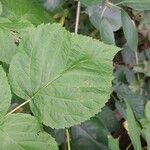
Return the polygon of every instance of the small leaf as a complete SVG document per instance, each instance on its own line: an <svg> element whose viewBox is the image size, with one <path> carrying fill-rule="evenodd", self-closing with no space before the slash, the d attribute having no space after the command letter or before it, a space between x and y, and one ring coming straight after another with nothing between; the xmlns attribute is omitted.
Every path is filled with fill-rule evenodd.
<svg viewBox="0 0 150 150"><path fill-rule="evenodd" d="M135 150L142 150L140 137L141 133L141 130L136 120L135 119L133 112L129 104L126 102L127 110L126 108L127 118L127 127L128 133L132 142L133 146Z"/></svg>
<svg viewBox="0 0 150 150"><path fill-rule="evenodd" d="M62 128L74 125L84 121L88 119L100 111L100 108L102 108L109 97L112 77L112 59L118 48L106 45L96 40L92 40L91 38L80 35L72 34L67 31L58 24L49 25L41 25L36 28L31 30L27 36L22 41L19 45L19 52L14 57L10 66L10 80L14 93L24 99L31 99L30 105L33 112L42 123L53 128ZM107 75L107 80L104 79Z"/></svg>
<svg viewBox="0 0 150 150"><path fill-rule="evenodd" d="M11 102L11 96L12 98L11 94L10 87L8 83L8 81L6 75L6 74L3 69L1 65L0 68L0 118L5 116L7 112Z"/></svg>
<svg viewBox="0 0 150 150"><path fill-rule="evenodd" d="M108 136L109 150L120 150L119 145L119 140L118 139L114 139L112 136Z"/></svg>
<svg viewBox="0 0 150 150"><path fill-rule="evenodd" d="M100 34L101 40L107 44L110 44L115 45L115 40L114 33L111 26L108 21L107 21L104 17L101 21L99 29L100 29Z"/></svg>
<svg viewBox="0 0 150 150"><path fill-rule="evenodd" d="M121 12L119 8L113 5L106 5L102 7L103 6L97 5L96 6L92 6L87 8L86 10L89 16L91 22L95 27L96 28L99 30L99 27L102 19L105 18L103 19L107 20L107 22L112 29L112 31L116 31L120 28L121 28L122 25L121 20Z"/></svg>
<svg viewBox="0 0 150 150"><path fill-rule="evenodd" d="M132 49L130 50L137 51L138 41L138 35L136 27L133 21L126 12L122 9L121 8L122 16L121 14L122 18L121 16L122 21L122 25L125 37L127 41L128 46Z"/></svg>
<svg viewBox="0 0 150 150"><path fill-rule="evenodd" d="M57 144L56 143L52 137L45 132L43 130L36 119L35 118L35 117L25 114L16 114L14 115L10 115L5 118L3 124L0 125L0 140L1 150L58 150Z"/></svg>

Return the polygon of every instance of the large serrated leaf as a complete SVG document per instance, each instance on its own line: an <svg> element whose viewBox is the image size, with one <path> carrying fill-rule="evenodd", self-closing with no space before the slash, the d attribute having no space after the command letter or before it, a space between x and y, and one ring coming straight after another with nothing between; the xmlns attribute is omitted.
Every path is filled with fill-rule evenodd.
<svg viewBox="0 0 150 150"><path fill-rule="evenodd" d="M11 62L10 69L10 81L14 92L19 96L25 99L31 99L31 108L34 113L42 123L53 128L62 128L71 126L87 120L95 114L99 112L104 105L108 98L110 93L111 81L113 77L112 74L112 59L118 48L106 45L96 40L92 40L91 38L80 35L72 34L67 31L63 28L56 24L51 25L41 25L30 31L29 35L23 39L19 46L19 51ZM107 75L107 81L105 78Z"/></svg>
<svg viewBox="0 0 150 150"><path fill-rule="evenodd" d="M16 114L14 115L10 115L4 119L3 124L0 125L0 140L1 150L58 150L57 144L56 143L52 137L43 131L37 120L32 116L25 114Z"/></svg>
<svg viewBox="0 0 150 150"><path fill-rule="evenodd" d="M1 65L0 68L0 118L5 116L7 112L11 102L11 94L10 87L7 80L6 74L3 69Z"/></svg>

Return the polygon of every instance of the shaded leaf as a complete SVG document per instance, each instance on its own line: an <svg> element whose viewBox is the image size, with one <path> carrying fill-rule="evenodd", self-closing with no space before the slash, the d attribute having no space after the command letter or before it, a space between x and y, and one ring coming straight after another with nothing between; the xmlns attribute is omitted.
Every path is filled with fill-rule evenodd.
<svg viewBox="0 0 150 150"><path fill-rule="evenodd" d="M115 118L115 114L108 106L104 106L106 107L102 108L102 110L97 116L107 128L110 132L111 133L112 133L119 129L120 128L120 124L116 117Z"/></svg>
<svg viewBox="0 0 150 150"><path fill-rule="evenodd" d="M138 41L138 36L136 27L133 21L126 12L122 9L121 10L121 14L122 18L121 16L122 21L122 25L125 37L127 41L128 46L132 49L130 50L137 51Z"/></svg>
<svg viewBox="0 0 150 150"><path fill-rule="evenodd" d="M146 101L145 97L136 92L131 91L131 90L127 85L123 84L115 87L114 86L114 91L117 92L118 96L119 96L125 100L128 101L128 102L132 108L135 115L138 119L140 119L144 117L144 106Z"/></svg>
<svg viewBox="0 0 150 150"><path fill-rule="evenodd" d="M100 32L100 36L102 41L108 44L116 45L115 44L115 42L114 33L111 26L108 21L104 18L103 18L100 23L100 28L99 26Z"/></svg>
<svg viewBox="0 0 150 150"><path fill-rule="evenodd" d="M58 150L57 144L56 143L52 137L43 131L37 120L33 117L29 115L25 114L17 114L13 115L10 115L6 117L3 123L3 124L0 125L0 140L1 150L43 150Z"/></svg>
<svg viewBox="0 0 150 150"><path fill-rule="evenodd" d="M109 97L112 77L112 59L118 48L106 45L98 41L81 35L71 34L63 28L55 24L51 25L41 25L30 31L28 36L23 39L19 46L19 51L11 62L10 69L10 81L15 94L25 99L31 99L31 108L34 113L42 123L53 128L62 128L74 125L84 121L88 119L100 111ZM107 75L107 80L104 79Z"/></svg>
<svg viewBox="0 0 150 150"><path fill-rule="evenodd" d="M90 149L98 150L102 149L103 150L108 150L107 143L108 145L108 140L107 138L108 132L107 130L102 123L98 118L94 117L95 118L91 118L91 120L85 122L80 125L72 127L71 129L72 141L72 149L75 150L80 150L78 149L87 150L92 150Z"/></svg>

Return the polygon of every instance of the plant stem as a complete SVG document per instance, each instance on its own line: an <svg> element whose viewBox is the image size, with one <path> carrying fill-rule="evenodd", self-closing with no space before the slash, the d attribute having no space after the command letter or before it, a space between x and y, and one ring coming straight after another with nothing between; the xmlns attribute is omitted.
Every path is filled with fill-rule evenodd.
<svg viewBox="0 0 150 150"><path fill-rule="evenodd" d="M75 32L77 35L79 27L80 11L81 5L81 4L78 0L77 8L76 17L75 28Z"/></svg>
<svg viewBox="0 0 150 150"><path fill-rule="evenodd" d="M30 102L31 98L29 99L23 103L18 106L8 113L5 115L7 116L13 113L19 109L23 106Z"/></svg>
<svg viewBox="0 0 150 150"><path fill-rule="evenodd" d="M67 142L68 150L71 150L70 141L70 137L69 130L67 128L66 130Z"/></svg>

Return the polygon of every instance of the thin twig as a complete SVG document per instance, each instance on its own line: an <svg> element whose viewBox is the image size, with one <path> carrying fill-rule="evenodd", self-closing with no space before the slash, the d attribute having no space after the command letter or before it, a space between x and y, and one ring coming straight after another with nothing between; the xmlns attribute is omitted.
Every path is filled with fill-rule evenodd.
<svg viewBox="0 0 150 150"><path fill-rule="evenodd" d="M13 113L19 109L23 106L30 102L31 98L29 99L23 103L18 106L8 113L5 115L7 116Z"/></svg>
<svg viewBox="0 0 150 150"><path fill-rule="evenodd" d="M75 29L75 33L77 34L78 33L79 25L80 13L81 3L78 1L77 7L76 16Z"/></svg>
<svg viewBox="0 0 150 150"><path fill-rule="evenodd" d="M70 136L69 131L70 130L66 129L66 133L67 139L68 150L71 150L70 141Z"/></svg>

